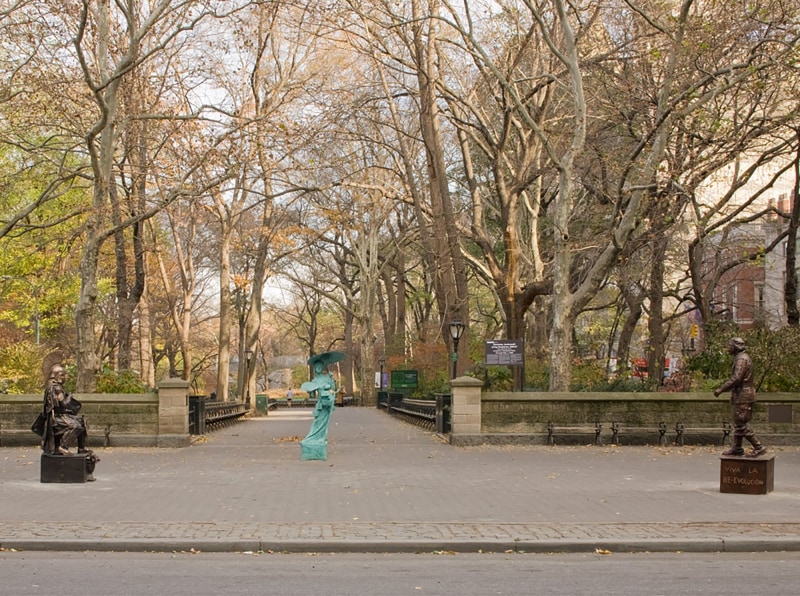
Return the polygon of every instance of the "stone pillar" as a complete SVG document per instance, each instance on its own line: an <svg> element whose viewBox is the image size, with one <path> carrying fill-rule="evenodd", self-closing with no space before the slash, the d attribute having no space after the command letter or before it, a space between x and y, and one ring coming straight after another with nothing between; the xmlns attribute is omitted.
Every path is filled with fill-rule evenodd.
<svg viewBox="0 0 800 596"><path fill-rule="evenodd" d="M156 441L157 447L184 447L190 445L189 424L189 383L181 379L167 379L158 384L158 435Z"/></svg>
<svg viewBox="0 0 800 596"><path fill-rule="evenodd" d="M482 389L483 381L471 377L463 376L450 381L452 395L451 412L451 423L450 440L451 444L470 444L481 436L481 420L482 412L481 407Z"/></svg>

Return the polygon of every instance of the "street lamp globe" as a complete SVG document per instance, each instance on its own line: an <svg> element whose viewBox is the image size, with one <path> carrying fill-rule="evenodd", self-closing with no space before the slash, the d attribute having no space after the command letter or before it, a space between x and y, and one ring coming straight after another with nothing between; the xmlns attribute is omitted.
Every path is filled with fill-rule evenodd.
<svg viewBox="0 0 800 596"><path fill-rule="evenodd" d="M380 357L378 361L379 367L379 389L383 390L383 374L386 361L385 357Z"/></svg>
<svg viewBox="0 0 800 596"><path fill-rule="evenodd" d="M461 320L456 319L449 324L449 330L451 338L457 343L460 339L463 333L465 326Z"/></svg>
<svg viewBox="0 0 800 596"><path fill-rule="evenodd" d="M457 373L458 349L459 341L463 334L465 327L464 323L460 320L456 319L449 324L449 332L453 342L452 367L452 371L451 378L455 378Z"/></svg>

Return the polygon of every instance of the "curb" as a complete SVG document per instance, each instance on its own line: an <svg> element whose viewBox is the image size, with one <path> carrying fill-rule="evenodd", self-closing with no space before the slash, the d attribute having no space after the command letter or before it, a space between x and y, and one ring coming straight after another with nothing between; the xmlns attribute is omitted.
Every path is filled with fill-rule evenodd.
<svg viewBox="0 0 800 596"><path fill-rule="evenodd" d="M497 540L386 540L381 541L343 540L310 541L304 540L268 541L253 539L211 540L171 539L76 540L72 539L16 539L0 541L0 549L20 551L86 552L180 552L239 553L376 553L414 554L433 552L474 553L496 553L500 552L526 554L565 553L589 553L596 552L600 554L666 552L710 553L721 552L800 552L800 538L756 538L662 539L649 539L575 540L523 540L519 541Z"/></svg>

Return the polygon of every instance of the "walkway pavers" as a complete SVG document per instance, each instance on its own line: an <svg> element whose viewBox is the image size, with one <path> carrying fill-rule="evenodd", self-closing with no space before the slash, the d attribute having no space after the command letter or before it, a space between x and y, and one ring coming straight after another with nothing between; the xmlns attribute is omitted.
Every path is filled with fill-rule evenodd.
<svg viewBox="0 0 800 596"><path fill-rule="evenodd" d="M375 408L337 408L332 417L327 461L301 461L298 441L310 428L311 410L296 408L274 412L213 432L185 449L111 448L98 450L97 482L84 484L43 484L39 482L39 451L34 448L0 448L0 548L68 550L132 550L409 552L443 550L461 551L648 551L800 550L800 447L776 447L775 491L763 496L719 493L719 447L517 446L452 447L435 434L395 419Z"/></svg>

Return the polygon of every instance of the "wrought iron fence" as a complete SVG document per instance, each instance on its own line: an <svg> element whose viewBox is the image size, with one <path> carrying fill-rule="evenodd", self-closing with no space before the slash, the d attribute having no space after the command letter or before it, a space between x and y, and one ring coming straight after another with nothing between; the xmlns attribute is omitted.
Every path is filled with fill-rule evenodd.
<svg viewBox="0 0 800 596"><path fill-rule="evenodd" d="M385 407L388 413L398 417L408 422L436 432L442 434L450 433L450 410L451 398L450 394L434 394L433 399L414 399L407 397L403 393L381 392L378 396L378 407Z"/></svg>
<svg viewBox="0 0 800 596"><path fill-rule="evenodd" d="M234 423L247 413L245 406L239 402L215 402L206 400L205 396L189 396L189 434L194 435L201 435L205 433Z"/></svg>

